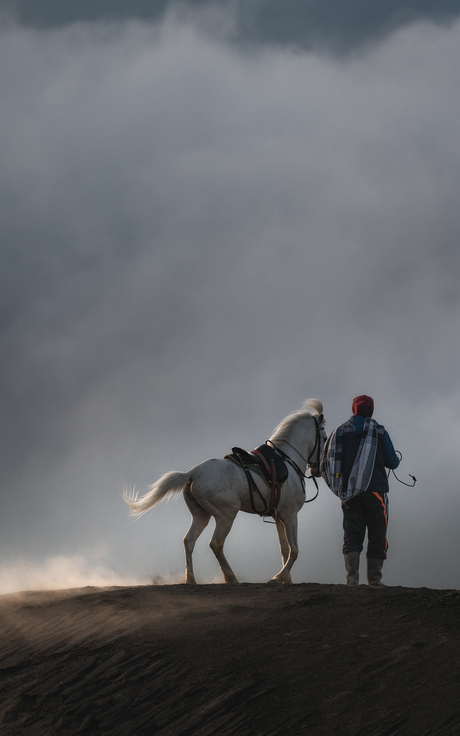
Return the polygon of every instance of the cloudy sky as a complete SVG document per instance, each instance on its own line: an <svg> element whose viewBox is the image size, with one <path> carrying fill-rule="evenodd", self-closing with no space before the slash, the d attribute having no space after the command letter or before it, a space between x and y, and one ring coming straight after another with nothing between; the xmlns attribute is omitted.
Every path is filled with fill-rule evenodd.
<svg viewBox="0 0 460 736"><path fill-rule="evenodd" d="M180 496L134 521L120 497L124 484L144 489L167 470L186 470L208 457L222 457L234 444L251 449L265 440L281 419L312 396L323 401L329 431L350 416L353 396L366 392L375 398L377 420L384 424L404 458L398 474L405 481L411 472L419 480L413 490L391 480L389 543L385 582L397 585L460 588L460 386L459 382L460 170L460 0L391 1L378 4L355 0L341 10L333 0L168 3L139 0L130 2L65 0L2 0L0 4L1 308L0 320L1 464L0 591L45 584L183 580L183 539L190 517ZM344 582L340 504L322 482L319 498L300 514L300 557L294 568L295 582ZM264 581L281 568L275 530L257 517L239 515L227 544L228 558L242 581ZM196 576L201 582L219 581L219 568L208 547L210 527L196 545Z"/></svg>

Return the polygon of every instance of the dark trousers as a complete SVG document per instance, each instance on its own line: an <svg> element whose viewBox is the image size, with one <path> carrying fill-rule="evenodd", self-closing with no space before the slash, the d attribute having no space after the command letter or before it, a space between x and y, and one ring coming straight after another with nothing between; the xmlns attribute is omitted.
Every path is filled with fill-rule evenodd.
<svg viewBox="0 0 460 736"><path fill-rule="evenodd" d="M386 535L388 522L388 504L387 493L367 491L342 504L344 537L343 554L355 551L361 553L363 546L366 529L368 533L367 557L374 559L386 559L388 546Z"/></svg>

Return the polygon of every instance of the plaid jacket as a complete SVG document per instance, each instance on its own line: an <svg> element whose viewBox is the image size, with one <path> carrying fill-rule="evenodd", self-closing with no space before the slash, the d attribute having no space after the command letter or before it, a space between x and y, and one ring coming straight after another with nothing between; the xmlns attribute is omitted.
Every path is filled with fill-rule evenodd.
<svg viewBox="0 0 460 736"><path fill-rule="evenodd" d="M363 430L359 435L359 443L354 461L348 476L348 480L345 488L342 464L344 460L344 443L348 444L345 436L349 433L355 434L351 421L346 422L335 429L329 437L324 448L321 464L321 470L322 476L329 488L344 502L367 490L373 475L378 445L379 434L382 442L386 434L384 427L371 418L365 418Z"/></svg>

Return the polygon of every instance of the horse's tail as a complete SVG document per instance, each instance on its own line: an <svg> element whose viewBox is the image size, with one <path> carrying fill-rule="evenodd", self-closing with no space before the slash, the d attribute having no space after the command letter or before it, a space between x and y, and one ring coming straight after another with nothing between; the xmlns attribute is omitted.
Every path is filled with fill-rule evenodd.
<svg viewBox="0 0 460 736"><path fill-rule="evenodd" d="M138 499L138 494L134 491L126 488L123 492L123 499L129 506L133 515L143 514L162 500L169 495L176 493L180 493L191 479L191 472L185 473L174 471L166 473L156 483L151 486L151 490L146 494L142 498Z"/></svg>

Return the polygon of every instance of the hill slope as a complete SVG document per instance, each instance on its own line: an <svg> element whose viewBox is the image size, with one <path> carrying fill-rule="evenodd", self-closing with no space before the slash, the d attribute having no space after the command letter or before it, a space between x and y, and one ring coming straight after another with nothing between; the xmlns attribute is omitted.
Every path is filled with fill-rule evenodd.
<svg viewBox="0 0 460 736"><path fill-rule="evenodd" d="M76 734L122 736L218 736L270 736L292 734L375 736L418 734L428 736L453 736L460 733L459 663L460 647L460 592L401 588L371 589L362 585L357 590L340 585L304 584L278 587L245 584L238 586L154 586L27 593L0 597L0 736Z"/></svg>

